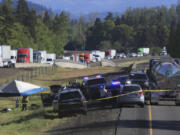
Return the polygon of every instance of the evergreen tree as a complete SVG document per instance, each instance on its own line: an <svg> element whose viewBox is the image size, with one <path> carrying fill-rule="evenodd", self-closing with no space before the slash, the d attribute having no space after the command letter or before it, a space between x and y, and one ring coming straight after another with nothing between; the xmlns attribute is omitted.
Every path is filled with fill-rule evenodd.
<svg viewBox="0 0 180 135"><path fill-rule="evenodd" d="M29 10L26 0L18 0L18 3L16 11L17 20L22 24L24 25L28 25L26 23L26 19L28 19Z"/></svg>

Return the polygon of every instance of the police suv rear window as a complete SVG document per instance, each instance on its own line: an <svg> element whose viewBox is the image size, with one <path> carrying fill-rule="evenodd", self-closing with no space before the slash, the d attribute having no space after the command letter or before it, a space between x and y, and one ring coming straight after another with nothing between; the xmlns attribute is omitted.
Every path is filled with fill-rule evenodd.
<svg viewBox="0 0 180 135"><path fill-rule="evenodd" d="M124 92L131 92L140 90L141 89L137 86L125 86L123 89Z"/></svg>
<svg viewBox="0 0 180 135"><path fill-rule="evenodd" d="M130 79L147 79L147 76L144 74L131 74L130 77Z"/></svg>
<svg viewBox="0 0 180 135"><path fill-rule="evenodd" d="M69 92L67 93L62 93L60 96L60 100L66 100L76 98L81 98L81 96L79 92Z"/></svg>
<svg viewBox="0 0 180 135"><path fill-rule="evenodd" d="M87 83L88 85L92 85L101 84L105 83L105 82L104 78L100 78L102 79L98 79L88 80Z"/></svg>

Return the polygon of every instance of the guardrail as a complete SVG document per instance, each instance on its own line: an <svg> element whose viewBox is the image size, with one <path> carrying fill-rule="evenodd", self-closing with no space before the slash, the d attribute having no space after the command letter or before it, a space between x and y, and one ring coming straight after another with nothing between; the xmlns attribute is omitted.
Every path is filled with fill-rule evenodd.
<svg viewBox="0 0 180 135"><path fill-rule="evenodd" d="M70 60L58 59L54 62L56 63L57 62L65 62L77 64L86 65L88 64L82 62Z"/></svg>

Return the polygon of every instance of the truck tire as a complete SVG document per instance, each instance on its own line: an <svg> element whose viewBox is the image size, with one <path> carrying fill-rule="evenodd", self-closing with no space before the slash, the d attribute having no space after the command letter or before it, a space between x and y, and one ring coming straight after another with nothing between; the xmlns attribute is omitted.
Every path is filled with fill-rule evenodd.
<svg viewBox="0 0 180 135"><path fill-rule="evenodd" d="M144 103L139 104L140 107L143 108L144 108Z"/></svg>

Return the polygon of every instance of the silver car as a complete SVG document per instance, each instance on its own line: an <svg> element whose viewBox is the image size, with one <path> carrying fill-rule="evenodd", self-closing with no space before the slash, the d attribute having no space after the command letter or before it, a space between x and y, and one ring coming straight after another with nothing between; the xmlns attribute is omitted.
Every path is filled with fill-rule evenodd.
<svg viewBox="0 0 180 135"><path fill-rule="evenodd" d="M122 97L121 95L118 99L117 97L117 102L119 106L121 106L125 104L140 105L138 106L144 107L145 100L144 95L144 94L140 85L136 84L129 84L124 86L123 85L122 95Z"/></svg>

